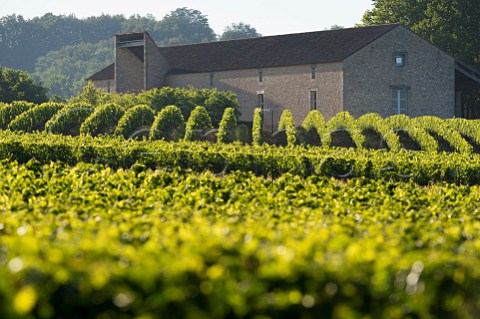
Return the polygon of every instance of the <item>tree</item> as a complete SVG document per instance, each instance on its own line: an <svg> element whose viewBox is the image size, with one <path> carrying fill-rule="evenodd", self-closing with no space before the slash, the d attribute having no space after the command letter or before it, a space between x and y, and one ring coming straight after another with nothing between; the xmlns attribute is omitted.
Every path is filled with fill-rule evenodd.
<svg viewBox="0 0 480 319"><path fill-rule="evenodd" d="M40 85L36 84L26 72L20 70L16 70L8 68L0 67L0 102L10 103L14 101L22 100L39 104L47 101L48 99L46 95L47 90Z"/></svg>
<svg viewBox="0 0 480 319"><path fill-rule="evenodd" d="M220 40L230 40L246 38L253 38L262 36L260 35L254 27L251 26L242 22L238 22L240 23L233 23L229 26L225 27L223 34L220 36Z"/></svg>
<svg viewBox="0 0 480 319"><path fill-rule="evenodd" d="M427 8L427 1L421 0L373 0L373 9L368 10L364 13L362 21L364 25L372 25L396 23L401 23L413 30L425 17L425 12Z"/></svg>
<svg viewBox="0 0 480 319"><path fill-rule="evenodd" d="M157 40L163 45L175 45L191 43L195 43L215 41L216 37L214 32L209 25L208 18L199 11L182 7L184 8L179 8L171 12L162 19L158 24L158 36Z"/></svg>
<svg viewBox="0 0 480 319"><path fill-rule="evenodd" d="M344 27L340 25L335 24L331 26L329 30L339 30L344 29Z"/></svg>
<svg viewBox="0 0 480 319"><path fill-rule="evenodd" d="M79 19L72 15L67 16L63 15L55 15L48 13L43 16L27 20L20 15L10 15L0 18L0 65L7 67L33 72L35 63L38 57L42 56L51 51L58 50L67 45L76 45L82 42L91 43L96 43L101 40L110 39L114 33L122 31L122 24L126 20L124 16L119 15L113 16L105 15L84 19Z"/></svg>
<svg viewBox="0 0 480 319"><path fill-rule="evenodd" d="M105 103L108 101L110 96L104 91L100 89L96 89L92 82L90 80L87 84L78 95L69 99L68 104L80 103L84 103L96 107Z"/></svg>
<svg viewBox="0 0 480 319"><path fill-rule="evenodd" d="M136 14L131 16L126 20L122 24L123 32L131 32L148 31L153 33L157 28L158 22L154 16L150 14L148 14L144 17L140 15Z"/></svg>
<svg viewBox="0 0 480 319"><path fill-rule="evenodd" d="M105 15L80 19L72 15L55 15L50 13L27 20L22 15L8 15L0 18L0 66L24 70L28 72L35 72L34 78L41 79L51 89L51 93L63 97L68 97L77 92L84 83L85 78L113 61L113 44L111 44L114 33L147 30L158 44L166 45L185 44L199 42L213 41L217 38L208 23L208 19L200 11L184 8L180 8L167 15L159 21L152 15L145 16L133 15L128 18L122 15Z"/></svg>
<svg viewBox="0 0 480 319"><path fill-rule="evenodd" d="M420 0L373 0L373 8L365 13L362 20L364 25L371 25L393 23L402 23L413 31L455 57L467 63L480 67L480 16L480 8L478 1L464 0L432 0L428 1Z"/></svg>
<svg viewBox="0 0 480 319"><path fill-rule="evenodd" d="M35 70L33 74L34 79L39 80L50 90L49 94L64 98L70 97L80 92L85 85L85 79L104 67L113 62L113 40L109 39L93 44L83 42L73 46L66 46L57 51L53 51L37 59Z"/></svg>

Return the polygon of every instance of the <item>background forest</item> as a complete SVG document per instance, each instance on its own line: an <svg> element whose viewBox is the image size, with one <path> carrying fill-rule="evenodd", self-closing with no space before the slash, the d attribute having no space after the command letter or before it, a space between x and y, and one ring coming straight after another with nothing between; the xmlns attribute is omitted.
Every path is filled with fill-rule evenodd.
<svg viewBox="0 0 480 319"><path fill-rule="evenodd" d="M260 36L255 29L249 25L240 22L227 26L222 34L216 35L210 26L207 17L199 11L186 8L180 8L173 11L159 21L152 15L143 16L134 15L127 18L122 15L105 15L80 19L72 15L55 15L50 13L43 16L27 20L21 15L11 15L0 18L0 66L28 71L37 82L41 82L49 91L50 95L62 98L68 98L80 92L85 83L85 79L100 69L113 62L113 33L148 30L152 36L159 45L175 45Z"/></svg>
<svg viewBox="0 0 480 319"><path fill-rule="evenodd" d="M243 23L233 23L225 28L222 34L216 35L209 24L208 18L199 11L186 8L178 8L159 20L152 15L142 16L105 15L80 19L72 15L59 15L47 14L27 20L20 15L11 15L0 18L0 67L24 70L33 75L34 80L41 83L49 92L50 97L68 98L80 92L85 83L85 79L100 69L113 62L113 33L148 30L159 45L174 45L260 36L254 27ZM371 9L364 12L361 26L394 23L402 23L416 33L456 58L480 70L480 8L478 1L466 0L373 0ZM342 27L334 25L332 29Z"/></svg>

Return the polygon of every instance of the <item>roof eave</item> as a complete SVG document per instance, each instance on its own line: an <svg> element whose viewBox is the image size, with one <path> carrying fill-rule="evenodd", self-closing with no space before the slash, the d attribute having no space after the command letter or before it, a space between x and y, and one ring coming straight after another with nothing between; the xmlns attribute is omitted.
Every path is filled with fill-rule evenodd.
<svg viewBox="0 0 480 319"><path fill-rule="evenodd" d="M115 78L114 74L113 72L113 77L109 76L100 76L100 74L105 73L108 69L113 67L114 69L114 63L111 64L100 70L86 79L86 81L99 81L110 80L114 80ZM94 78L97 77L99 78Z"/></svg>
<svg viewBox="0 0 480 319"><path fill-rule="evenodd" d="M461 73L475 82L480 85L480 72L457 60L455 60L455 70Z"/></svg>

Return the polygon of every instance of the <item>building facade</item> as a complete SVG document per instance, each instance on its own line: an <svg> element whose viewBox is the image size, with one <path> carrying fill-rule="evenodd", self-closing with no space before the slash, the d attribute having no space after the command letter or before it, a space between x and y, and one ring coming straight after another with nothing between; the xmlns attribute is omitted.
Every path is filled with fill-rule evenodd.
<svg viewBox="0 0 480 319"><path fill-rule="evenodd" d="M96 86L110 92L137 92L163 86L178 87L216 88L236 92L241 108L243 121L252 121L254 107L261 107L264 111L265 129L275 128L283 110L288 109L292 111L295 120L299 125L311 109L317 109L328 119L340 111L349 111L355 118L374 111L384 117L402 113L410 116L433 115L444 118L480 116L479 112L466 102L474 89L480 88L480 74L473 69L461 63L400 24L389 25L305 33L167 47L158 47L146 32L115 35L115 63L100 71L88 79Z"/></svg>

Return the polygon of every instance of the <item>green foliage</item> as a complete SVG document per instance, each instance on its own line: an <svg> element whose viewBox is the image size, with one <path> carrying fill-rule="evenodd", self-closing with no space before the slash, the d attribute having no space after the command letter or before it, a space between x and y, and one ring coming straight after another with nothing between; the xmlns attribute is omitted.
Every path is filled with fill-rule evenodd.
<svg viewBox="0 0 480 319"><path fill-rule="evenodd" d="M241 143L253 144L252 143L252 134L251 125L247 125L246 123L238 123L235 132L235 140Z"/></svg>
<svg viewBox="0 0 480 319"><path fill-rule="evenodd" d="M26 101L36 103L42 103L47 101L48 99L46 95L47 90L33 81L28 73L24 71L7 68L0 66L0 102L9 103L16 101Z"/></svg>
<svg viewBox="0 0 480 319"><path fill-rule="evenodd" d="M23 69L34 72L35 63L39 58L53 51L60 51L55 54L62 60L69 60L65 52L72 49L61 49L67 46L74 46L78 48L78 53L71 51L72 55L78 55L83 62L91 59L93 64L100 60L91 49L79 43L96 46L99 42L107 40L111 41L112 35L116 33L148 30L157 43L162 45L196 43L215 40L215 35L209 25L207 17L198 11L185 8L179 8L159 20L151 15L142 16L134 15L127 18L122 15L104 15L80 19L72 15L55 15L49 12L43 16L25 20L23 16L14 14L0 18L0 65L19 69ZM70 81L75 77L73 73L65 74ZM62 66L66 63L57 61L58 65ZM71 72L77 68L65 68ZM40 41L32 41L32 39L43 39ZM85 64L86 69L91 67ZM101 50L105 49L102 45Z"/></svg>
<svg viewBox="0 0 480 319"><path fill-rule="evenodd" d="M0 129L4 130L7 129L11 121L15 119L19 115L36 106L34 103L22 101L15 101L10 104L4 105L0 110Z"/></svg>
<svg viewBox="0 0 480 319"><path fill-rule="evenodd" d="M451 129L456 131L462 135L478 145L480 145L480 120L470 120L459 118L454 118L445 120L446 125Z"/></svg>
<svg viewBox="0 0 480 319"><path fill-rule="evenodd" d="M479 245L478 186L469 187L443 183L420 187L416 183L362 178L342 180L314 177L304 179L292 174L284 174L275 179L256 177L251 173L235 172L217 177L210 172L198 173L182 170L150 170L138 163L131 169L114 170L107 166L81 163L72 167L57 162L44 164L31 160L24 165L4 161L0 163L0 204L2 211L0 244L1 252L0 318L24 318L103 318L106 312L112 318L164 317L193 319L200 318L385 318L475 318L479 298ZM410 155L396 152L401 157ZM458 153L452 159L462 158Z"/></svg>
<svg viewBox="0 0 480 319"><path fill-rule="evenodd" d="M235 94L230 91L222 92L214 88L209 90L205 89L197 92L197 96L201 97L199 101L197 99L198 105L204 105L211 119L214 126L218 126L219 123L224 113L225 109L230 108L234 108L234 113L237 118L240 116L239 107L239 103Z"/></svg>
<svg viewBox="0 0 480 319"><path fill-rule="evenodd" d="M226 40L230 40L250 38L254 38L259 37L261 36L254 27L251 26L242 22L238 22L240 23L233 23L229 26L225 27L224 31L220 37L219 40L225 41Z"/></svg>
<svg viewBox="0 0 480 319"><path fill-rule="evenodd" d="M66 98L73 96L79 93L85 85L85 79L106 66L113 62L113 39L98 42L94 44L82 42L74 45L66 46L56 51L52 51L43 56L38 58L35 65L35 73L32 74L34 78L42 81L43 85L49 89L49 94L55 96Z"/></svg>
<svg viewBox="0 0 480 319"><path fill-rule="evenodd" d="M145 130L149 131L151 126L154 121L154 111L149 107L145 105L138 105L126 111L122 118L119 121L115 133L124 137L129 138L137 134L139 130Z"/></svg>
<svg viewBox="0 0 480 319"><path fill-rule="evenodd" d="M45 131L56 134L70 135L74 136L79 135L81 126L84 121L92 114L94 110L92 106L88 104L84 103L77 103L69 105L60 111L45 124Z"/></svg>
<svg viewBox="0 0 480 319"><path fill-rule="evenodd" d="M198 105L204 106L207 110L214 126L218 126L223 114L224 110L229 107L234 108L236 117L240 115L239 108L239 104L235 94L231 92L222 92L215 89L197 89L192 87L187 89L179 88L164 87L160 89L154 89L140 93L137 97L138 103L146 104L158 112L167 105L175 105L180 108L184 118L188 118L193 109Z"/></svg>
<svg viewBox="0 0 480 319"><path fill-rule="evenodd" d="M146 30L150 33L156 32L158 22L156 18L151 14L147 14L146 16L142 16L137 14L132 15L126 20L122 24L122 28L124 32L142 32Z"/></svg>
<svg viewBox="0 0 480 319"><path fill-rule="evenodd" d="M8 126L8 129L15 131L33 132L34 131L43 131L45 128L45 124L61 110L66 106L63 104L51 102L47 102L29 109L16 117L14 120L12 120Z"/></svg>
<svg viewBox="0 0 480 319"><path fill-rule="evenodd" d="M325 120L322 114L317 110L311 110L303 121L302 126L305 130L306 131L307 139L306 143L310 142L307 137L315 134L317 134L320 141L321 142L326 130L326 125Z"/></svg>
<svg viewBox="0 0 480 319"><path fill-rule="evenodd" d="M0 113L2 109L8 107L9 105L9 104L1 102L0 103Z"/></svg>
<svg viewBox="0 0 480 319"><path fill-rule="evenodd" d="M237 126L237 123L235 115L235 110L232 108L226 108L223 115L222 119L219 124L219 127L217 135L217 141L220 143L232 143L235 139L235 134Z"/></svg>
<svg viewBox="0 0 480 319"><path fill-rule="evenodd" d="M119 121L124 114L124 110L119 106L115 104L105 104L105 105L98 107L82 124L80 128L80 133L87 135L96 136L100 134L111 134L114 132L117 125Z"/></svg>
<svg viewBox="0 0 480 319"><path fill-rule="evenodd" d="M364 25L373 25L393 23L402 23L424 38L431 42L455 57L470 64L480 66L480 39L477 31L480 24L480 7L477 2L468 0L454 0L450 1L440 0L427 1L415 0L400 1L394 0L374 0L372 9L364 13L363 20Z"/></svg>
<svg viewBox="0 0 480 319"><path fill-rule="evenodd" d="M262 144L263 142L262 130L263 124L263 116L261 108L255 108L254 111L252 129L252 143L257 146Z"/></svg>
<svg viewBox="0 0 480 319"><path fill-rule="evenodd" d="M183 7L170 12L158 23L159 34L163 39L159 40L162 45L176 45L192 43L209 42L214 41L216 38L215 34L209 25L208 18L200 12L200 11Z"/></svg>
<svg viewBox="0 0 480 319"><path fill-rule="evenodd" d="M56 51L66 46L76 45L82 42L92 43L96 43L102 40L111 39L113 34L122 31L122 22L126 17L119 15L112 16L104 15L80 19L72 15L55 15L50 12L40 17L35 17L26 21L21 15L11 15L0 18L0 35L2 39L0 42L0 65L26 70L30 72L34 71L35 63L38 58L43 56L52 51Z"/></svg>
<svg viewBox="0 0 480 319"><path fill-rule="evenodd" d="M106 94L105 97L103 104L111 103L116 104L123 108L125 110L140 104L146 104L141 102L140 102L137 95L133 93L109 93L111 94Z"/></svg>
<svg viewBox="0 0 480 319"><path fill-rule="evenodd" d="M330 30L341 30L345 28L346 27L336 24L332 25L331 25L329 29Z"/></svg>
<svg viewBox="0 0 480 319"><path fill-rule="evenodd" d="M189 115L194 106L193 102L190 101L187 97L188 94L186 90L181 88L166 87L160 88L161 89L155 88L138 94L138 100L143 104L147 105L151 108L157 112L161 111L165 107L171 105L176 105L185 112Z"/></svg>
<svg viewBox="0 0 480 319"><path fill-rule="evenodd" d="M237 143L225 144L218 143L147 141L140 142L104 136L95 138L88 136L71 137L58 135L17 133L8 131L0 131L0 159L14 160L24 163L33 158L43 163L58 161L74 164L80 162L98 162L107 163L111 168L130 167L136 162L151 168L188 168L200 172L207 170L218 172L224 171L227 166L226 173L238 170L276 178L286 172L304 177L319 176L350 178L364 177L372 179L401 180L410 180L423 185L440 181L445 182L471 185L476 184L480 185L480 156L466 153L411 152L402 151L397 152L382 150L345 149L340 152L335 148L304 147L282 148L267 145L257 146L242 145Z"/></svg>
<svg viewBox="0 0 480 319"><path fill-rule="evenodd" d="M185 8L179 8L159 20L151 15L142 16L136 15L127 18L122 15L105 15L80 19L72 15L55 15L50 13L26 21L21 15L11 15L0 18L0 65L35 73L35 78L43 81L50 90L50 94L67 98L80 91L84 80L98 70L106 66L113 61L113 49L112 38L115 33L147 30L159 45L168 45L205 42L215 40L215 35L209 25L207 17L198 11ZM44 101L34 101L39 103Z"/></svg>
<svg viewBox="0 0 480 319"><path fill-rule="evenodd" d="M394 151L398 151L402 147L398 136L388 122L383 120L378 114L374 113L369 113L364 115L357 119L355 123L359 130L363 132L367 130L371 130L377 133L380 137L383 143L384 141L389 149Z"/></svg>
<svg viewBox="0 0 480 319"><path fill-rule="evenodd" d="M185 135L185 141L201 140L205 140L205 134L213 129L213 126L211 120L207 111L203 106L197 106L192 112L186 124Z"/></svg>
<svg viewBox="0 0 480 319"><path fill-rule="evenodd" d="M478 207L480 155L467 152L439 153L434 150L418 152L354 149L337 150L324 147L279 147L199 142L129 141L116 137L68 136L0 131L0 216L0 318L33 318L114 317L140 318L146 314L154 319L169 314L172 318L322 318L326 316L342 318L427 318L432 317L475 318L479 299L480 225ZM345 113L336 122L358 130L369 128L385 133L390 125L395 130L429 124L438 132L445 127L471 135L480 121L421 119L411 120L404 116L393 117L384 121L376 115L368 115L352 122ZM163 109L155 119L172 114L181 119L180 109L171 106ZM261 109L256 109L257 122L261 139ZM191 115L201 112L205 118L206 110L196 109Z"/></svg>
<svg viewBox="0 0 480 319"><path fill-rule="evenodd" d="M385 120L387 124L391 126L395 132L404 132L410 136L415 142L419 144L421 149L430 152L436 152L438 149L438 144L433 137L428 134L424 129L415 125L409 117L403 114L400 114L389 117Z"/></svg>
<svg viewBox="0 0 480 319"><path fill-rule="evenodd" d="M329 120L327 124L326 132L323 136L322 143L328 146L331 142L331 136L334 132L339 131L345 130L350 136L354 143L357 148L363 148L364 137L356 126L355 123L355 119L347 112L339 112Z"/></svg>
<svg viewBox="0 0 480 319"><path fill-rule="evenodd" d="M92 82L90 80L84 88L83 86L82 92L75 97L70 99L69 102L70 104L75 103L85 103L94 107L104 104L110 99L109 95L104 91L100 89L96 89Z"/></svg>
<svg viewBox="0 0 480 319"><path fill-rule="evenodd" d="M157 88L140 93L137 97L140 103L148 105L157 112L158 112L167 106L172 105L178 106L182 113L184 118L188 118L196 105L204 105L204 99L199 99L198 95L199 90L195 88L191 88L187 89L183 88L178 88L164 87L160 89Z"/></svg>
<svg viewBox="0 0 480 319"><path fill-rule="evenodd" d="M325 120L322 114L317 110L313 110L308 113L307 117L303 120L302 126L308 131L312 130L316 130L319 136L320 136L321 138L325 131Z"/></svg>
<svg viewBox="0 0 480 319"><path fill-rule="evenodd" d="M372 9L366 11L363 16L362 22L366 25L376 25L383 24L400 23L410 28L414 31L416 31L416 25L420 24L425 17L425 12L428 6L428 2L416 0L397 1L387 0L374 0Z"/></svg>
<svg viewBox="0 0 480 319"><path fill-rule="evenodd" d="M284 110L281 115L278 126L278 131L285 131L286 133L288 146L294 146L296 141L296 131L295 127L292 113L288 110Z"/></svg>
<svg viewBox="0 0 480 319"><path fill-rule="evenodd" d="M398 151L402 148L432 152L441 151L467 153L475 152L480 154L480 121L459 119L442 120L435 117L424 117L411 119L404 115L395 115L384 120L377 114L366 114L356 120L345 112L337 114L326 125L322 115L317 111L310 112L301 127L294 128L292 112L288 111L281 117L279 124L280 131L285 130L286 144L291 145L297 144L317 146L322 144L326 147L333 146L350 147L352 141L357 148L371 148L375 149L388 147L391 151ZM162 139L175 141L188 135L187 140L195 139L215 141L215 135L204 135L214 128L204 107L191 119L188 134L184 133L186 129L183 116L179 108L171 106L162 109L155 119L153 110L146 106L129 107L130 101L138 101L134 95L119 95L118 101L123 101L127 107L128 113L120 123L119 122L126 109L114 103L108 103L100 107L93 114L90 105L72 100L64 110L55 116L45 113L41 115L20 115L35 105L24 102L18 102L0 107L0 127L16 130L42 130L45 124L47 131L69 135L77 135L81 133L94 135L115 133L128 137L138 129L145 128L149 133L152 140ZM221 121L217 138L218 142L231 142L236 140L257 145L262 144L262 110L255 110L251 129L244 125L236 127L235 108L226 108L225 121ZM332 145L332 135L339 131L348 132L348 142L345 135L337 135ZM84 126L84 131L79 130L79 125ZM63 105L58 103L49 103L48 105ZM320 133L321 143L317 136L317 132ZM202 90L193 93L207 92ZM44 111L52 107L46 107ZM200 121L194 125L194 121Z"/></svg>
<svg viewBox="0 0 480 319"><path fill-rule="evenodd" d="M151 140L156 140L163 139L167 141L177 141L183 138L185 133L185 123L184 118L179 108L173 105L171 105L162 109L156 116L149 135Z"/></svg>
<svg viewBox="0 0 480 319"><path fill-rule="evenodd" d="M412 120L417 126L421 127L429 132L431 132L448 142L453 149L458 152L466 153L470 153L473 151L473 147L456 131L449 128L442 119L436 117L430 116L425 116L412 119Z"/></svg>

